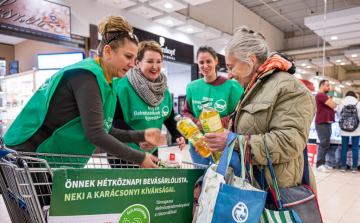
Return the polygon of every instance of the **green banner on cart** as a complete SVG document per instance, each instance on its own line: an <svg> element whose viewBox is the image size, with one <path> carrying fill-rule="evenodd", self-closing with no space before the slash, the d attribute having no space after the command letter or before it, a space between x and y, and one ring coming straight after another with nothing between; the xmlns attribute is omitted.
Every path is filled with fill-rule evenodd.
<svg viewBox="0 0 360 223"><path fill-rule="evenodd" d="M59 223L64 222L111 223L148 223L152 222L161 223L180 223L192 221L192 215L194 195L194 186L197 181L204 173L204 169L62 169L54 171L54 177L52 191L49 222Z"/></svg>

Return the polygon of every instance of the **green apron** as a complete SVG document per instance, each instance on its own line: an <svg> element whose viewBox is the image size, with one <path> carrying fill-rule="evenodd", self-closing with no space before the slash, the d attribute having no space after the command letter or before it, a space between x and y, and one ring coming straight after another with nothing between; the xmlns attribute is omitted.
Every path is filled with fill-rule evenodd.
<svg viewBox="0 0 360 223"><path fill-rule="evenodd" d="M127 75L122 79L117 81L118 95L122 110L123 110L124 120L132 129L137 130L144 130L148 128L157 128L161 130L163 124L165 120L169 117L172 110L172 102L171 95L167 89L164 93L164 99L159 106L155 107L149 105L145 103L135 91L132 87L128 80ZM125 143L129 146L134 149L145 152L139 146L134 143ZM156 147L149 152L152 153L158 148Z"/></svg>
<svg viewBox="0 0 360 223"><path fill-rule="evenodd" d="M49 105L52 97L65 71L76 69L85 69L91 71L96 77L100 90L103 104L104 126L104 131L109 132L112 123L116 105L116 86L111 87L107 82L102 67L94 60L89 58L72 65L64 68L53 75L38 89L26 105L5 134L4 139L6 145L11 146L18 145L28 140L42 126L48 111ZM38 153L46 153L84 155L92 155L97 147L90 143L87 139L82 126L81 117L77 117L54 131L52 135L39 146L36 151ZM79 163L86 163L87 159L68 158L64 157L56 157L55 162L61 162L68 163L70 162L75 166L83 167ZM48 162L54 162L54 159L47 156Z"/></svg>
<svg viewBox="0 0 360 223"><path fill-rule="evenodd" d="M244 90L236 81L232 80L227 80L224 84L216 86L211 85L206 83L203 77L202 79L196 80L188 84L186 88L186 99L189 107L194 116L194 117L198 119L200 115L203 108L202 107L201 102L206 99L210 101L210 106L218 110L219 114L221 118L230 115L235 109L240 98L244 91ZM189 142L191 146L193 145ZM223 127L226 128L226 126Z"/></svg>

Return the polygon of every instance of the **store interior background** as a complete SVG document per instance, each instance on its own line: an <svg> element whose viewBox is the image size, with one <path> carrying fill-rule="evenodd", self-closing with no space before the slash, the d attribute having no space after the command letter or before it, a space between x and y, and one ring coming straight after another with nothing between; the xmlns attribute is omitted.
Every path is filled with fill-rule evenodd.
<svg viewBox="0 0 360 223"><path fill-rule="evenodd" d="M165 59L162 72L168 77L169 91L173 94L175 111L180 113L183 107L186 84L201 77L197 68L196 51L201 46L208 45L213 47L219 55L225 55L225 44L232 37L235 28L244 25L254 30L264 33L271 50L283 53L294 60L297 66L296 76L316 95L319 82L323 77L324 2L327 2L327 15L325 37L326 43L324 77L330 81L333 99L339 104L348 90L360 92L360 0L333 0L329 1L311 0L170 0L52 0L50 1L71 7L71 27L72 39L67 41L62 38L49 38L17 32L0 26L0 131L3 135L22 108L40 84L56 71L37 71L37 54L81 52L87 57L95 54L97 42L102 37L92 28L108 14L118 14L126 18L132 26L150 33L193 46L193 52L188 52L194 61L187 63ZM359 220L360 194L356 188L360 185L360 175L343 175L335 171L329 175L315 172L318 185L319 201L323 216L324 222L354 222L354 218ZM332 150L337 150L341 139L338 134L338 123L333 123ZM317 137L313 123L310 134L309 151L316 150ZM19 61L19 74L9 75L9 62ZM194 29L199 27L203 30L196 33L186 31L188 25L194 25ZM8 222L2 213L2 205L0 200L0 223ZM173 9L161 8L167 1L174 4ZM177 25L165 23L169 18L181 23ZM152 3L159 3L160 7L152 7ZM227 76L226 72L219 72L220 75ZM18 90L22 96L14 96ZM39 0L29 0L29 4ZM168 140L171 146L174 141ZM221 71L225 71L224 63Z"/></svg>

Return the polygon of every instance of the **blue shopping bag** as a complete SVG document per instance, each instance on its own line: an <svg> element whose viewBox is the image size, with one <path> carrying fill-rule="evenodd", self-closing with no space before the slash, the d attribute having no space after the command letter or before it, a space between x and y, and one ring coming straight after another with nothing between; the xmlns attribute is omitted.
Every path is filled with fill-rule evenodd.
<svg viewBox="0 0 360 223"><path fill-rule="evenodd" d="M236 151L231 154L231 162L235 172L239 172L236 169L235 163L241 164L240 168L241 172L240 180L244 185L243 189L222 183L221 183L215 205L214 214L212 220L213 223L222 222L234 222L238 223L253 222L259 222L265 205L267 192L265 191L257 190L248 184L246 189L245 185L247 181L245 177L244 151L242 143L242 135L237 135L235 140L225 149L223 154L229 154L228 150L232 151L235 144L236 139L238 140L240 149L241 161ZM217 173L224 175L229 162L228 163L229 157L222 156L217 169ZM230 139L236 135L235 133L229 133Z"/></svg>

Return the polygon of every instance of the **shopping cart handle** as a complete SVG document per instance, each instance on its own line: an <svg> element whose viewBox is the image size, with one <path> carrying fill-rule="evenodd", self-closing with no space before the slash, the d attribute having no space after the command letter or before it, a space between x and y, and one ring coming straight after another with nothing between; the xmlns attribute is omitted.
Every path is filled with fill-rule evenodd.
<svg viewBox="0 0 360 223"><path fill-rule="evenodd" d="M7 191L8 189L8 196L14 201L15 201L15 197L10 189L8 187Z"/></svg>
<svg viewBox="0 0 360 223"><path fill-rule="evenodd" d="M4 157L8 154L10 153L7 151L0 150L0 159Z"/></svg>
<svg viewBox="0 0 360 223"><path fill-rule="evenodd" d="M29 213L27 207L24 201L22 200L18 197L19 202L18 200L18 206L23 210L27 212L28 215Z"/></svg>

